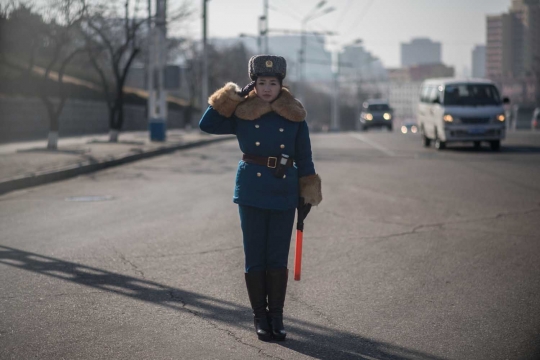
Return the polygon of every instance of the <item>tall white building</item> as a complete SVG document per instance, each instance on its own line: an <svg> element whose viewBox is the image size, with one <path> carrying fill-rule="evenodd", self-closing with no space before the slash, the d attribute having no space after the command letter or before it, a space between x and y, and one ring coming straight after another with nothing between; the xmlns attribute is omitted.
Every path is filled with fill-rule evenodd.
<svg viewBox="0 0 540 360"><path fill-rule="evenodd" d="M512 4L508 12L498 15L487 16L486 23L487 27L486 50L486 77L497 82L501 89L504 96L508 96L514 104L526 104L534 107L540 104L540 57L540 0L512 0Z"/></svg>

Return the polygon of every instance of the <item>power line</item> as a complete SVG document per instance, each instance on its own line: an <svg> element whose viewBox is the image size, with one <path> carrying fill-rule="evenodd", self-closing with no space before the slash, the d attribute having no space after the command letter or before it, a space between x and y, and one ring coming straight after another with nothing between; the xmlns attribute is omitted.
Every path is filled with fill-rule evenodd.
<svg viewBox="0 0 540 360"><path fill-rule="evenodd" d="M289 8L295 12L296 13L303 13L303 11L297 10L299 9L292 5L292 1L286 2L284 0L280 0L282 1L282 6L285 6Z"/></svg>
<svg viewBox="0 0 540 360"><path fill-rule="evenodd" d="M343 33L349 33L359 25L363 19L367 14L372 6L375 2L377 0L370 0L362 9L360 13L360 15L355 21L351 27L346 31Z"/></svg>
<svg viewBox="0 0 540 360"><path fill-rule="evenodd" d="M289 13L284 12L277 8L273 6L269 5L269 9L273 11L277 12L283 15L289 16L289 17L293 18L298 21L300 21L302 20L298 17Z"/></svg>
<svg viewBox="0 0 540 360"><path fill-rule="evenodd" d="M348 12L347 10L348 10L353 0L348 0L340 15L335 24L334 27L335 28L340 24L345 16Z"/></svg>

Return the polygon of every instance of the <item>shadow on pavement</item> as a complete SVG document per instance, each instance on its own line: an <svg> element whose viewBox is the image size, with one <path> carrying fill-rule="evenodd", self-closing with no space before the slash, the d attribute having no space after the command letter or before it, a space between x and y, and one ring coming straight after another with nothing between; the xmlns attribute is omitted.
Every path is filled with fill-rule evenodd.
<svg viewBox="0 0 540 360"><path fill-rule="evenodd" d="M211 323L217 328L230 334L233 327L247 331L255 338L251 328L251 309L238 304L160 284L155 282L119 274L79 264L16 249L0 245L0 264L7 265L117 294L138 300L152 303L172 309L189 313ZM319 359L366 359L389 360L443 360L441 358L363 337L352 333L300 320L286 319L286 325L291 338L278 344L296 352Z"/></svg>

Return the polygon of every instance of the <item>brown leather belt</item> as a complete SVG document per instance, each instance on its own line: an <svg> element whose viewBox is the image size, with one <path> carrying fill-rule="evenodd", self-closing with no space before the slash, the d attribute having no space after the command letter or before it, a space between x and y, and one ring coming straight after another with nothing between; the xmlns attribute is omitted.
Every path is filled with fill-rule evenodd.
<svg viewBox="0 0 540 360"><path fill-rule="evenodd" d="M242 160L247 163L255 164L265 166L269 168L276 168L278 163L279 158L277 157L264 157L252 155L243 154ZM292 167L294 162L293 158L288 158L286 166L288 167Z"/></svg>

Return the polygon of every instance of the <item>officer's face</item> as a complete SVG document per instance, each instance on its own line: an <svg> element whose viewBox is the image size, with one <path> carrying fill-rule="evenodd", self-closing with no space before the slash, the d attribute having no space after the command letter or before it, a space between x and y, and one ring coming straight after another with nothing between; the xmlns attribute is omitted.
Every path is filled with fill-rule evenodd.
<svg viewBox="0 0 540 360"><path fill-rule="evenodd" d="M271 102L276 99L279 94L281 87L279 81L276 77L259 77L256 82L255 90L257 95L262 99L267 102Z"/></svg>

